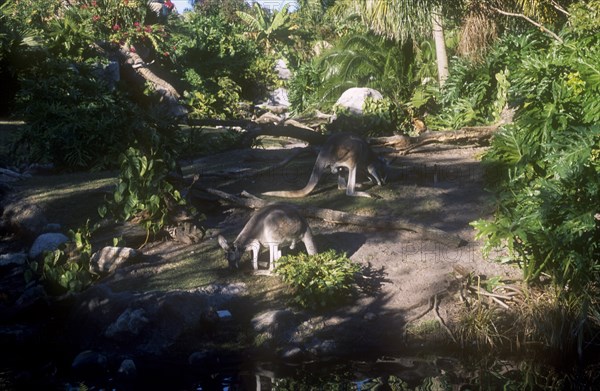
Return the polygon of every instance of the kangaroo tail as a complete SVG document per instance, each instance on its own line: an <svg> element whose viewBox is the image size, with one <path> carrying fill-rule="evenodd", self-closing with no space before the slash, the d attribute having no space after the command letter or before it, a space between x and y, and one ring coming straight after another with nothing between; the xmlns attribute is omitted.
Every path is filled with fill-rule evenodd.
<svg viewBox="0 0 600 391"><path fill-rule="evenodd" d="M284 191L274 191L262 193L263 195L270 196L274 196L288 198L296 198L303 197L307 195L315 188L319 181L326 167L326 166L321 163L318 158L317 158L310 177L308 182L304 188L298 190Z"/></svg>

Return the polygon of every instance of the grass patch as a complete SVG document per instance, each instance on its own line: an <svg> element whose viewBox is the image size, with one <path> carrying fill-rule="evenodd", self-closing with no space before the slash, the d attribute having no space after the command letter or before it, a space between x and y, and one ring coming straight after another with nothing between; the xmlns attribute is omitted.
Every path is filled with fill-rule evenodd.
<svg viewBox="0 0 600 391"><path fill-rule="evenodd" d="M412 335L418 337L424 337L428 335L435 334L441 331L441 327L439 323L435 318L431 320L427 320L417 323L411 323L407 326L406 331L407 334Z"/></svg>
<svg viewBox="0 0 600 391"><path fill-rule="evenodd" d="M60 223L66 229L78 227L84 225L88 218L94 221L99 220L97 209L102 203L105 196L112 191L116 181L116 172L98 172L96 173L79 173L45 176L36 176L13 184L16 199L25 202L37 205L43 208L48 221Z"/></svg>

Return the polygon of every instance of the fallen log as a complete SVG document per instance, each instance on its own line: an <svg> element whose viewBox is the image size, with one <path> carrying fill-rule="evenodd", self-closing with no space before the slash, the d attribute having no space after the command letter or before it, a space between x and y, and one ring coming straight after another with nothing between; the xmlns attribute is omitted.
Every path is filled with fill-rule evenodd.
<svg viewBox="0 0 600 391"><path fill-rule="evenodd" d="M436 228L423 226L424 225L393 217L381 217L363 216L331 209L303 206L300 210L305 217L317 218L326 221L341 224L347 224L367 227L371 228L401 230L411 231L420 234L423 238L428 239L452 248L457 248L466 245L466 241L457 236ZM246 192L242 192L242 198L213 188L202 188L199 189L216 196L235 205L253 209L261 208L270 203L269 202Z"/></svg>
<svg viewBox="0 0 600 391"><path fill-rule="evenodd" d="M388 137L383 137L371 138L369 141L371 146L375 148L392 148L397 154L404 155L411 151L422 146L436 143L440 144L461 145L488 145L492 137L498 129L500 125L491 125L493 126L467 127L454 131L428 131L416 136L396 135Z"/></svg>
<svg viewBox="0 0 600 391"><path fill-rule="evenodd" d="M369 139L369 144L377 149L392 149L392 154L404 155L419 147L431 144L466 145L488 145L492 137L501 125L490 125L492 126L465 127L455 131L427 131L417 136L397 135L386 137L375 137ZM312 145L321 145L326 141L327 135L318 132L293 120L287 120L283 124L265 123L260 123L250 120L189 119L188 124L194 126L237 126L247 130L243 140L243 146L251 146L254 139L260 136L287 137L304 141Z"/></svg>
<svg viewBox="0 0 600 391"><path fill-rule="evenodd" d="M288 120L282 124L266 123L260 123L250 120L229 120L207 119L188 119L187 123L192 126L234 126L243 128L248 131L244 135L242 142L242 146L249 146L253 144L253 140L260 136L285 137L293 138L299 140L315 145L323 144L326 140L328 136L310 129L304 126L297 126L293 120Z"/></svg>

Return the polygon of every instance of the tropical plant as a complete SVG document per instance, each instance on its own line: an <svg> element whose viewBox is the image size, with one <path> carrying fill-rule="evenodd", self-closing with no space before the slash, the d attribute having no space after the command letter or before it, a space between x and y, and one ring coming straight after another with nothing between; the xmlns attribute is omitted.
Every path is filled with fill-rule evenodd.
<svg viewBox="0 0 600 391"><path fill-rule="evenodd" d="M600 254L598 244L600 233L597 214L600 209L600 126L600 103L597 92L600 87L600 51L597 44L600 38L599 30L583 31L567 27L562 33L564 43L553 42L545 48L532 51L510 72L511 78L510 97L521 107L512 126L507 127L498 134L484 160L490 166L490 184L498 195L498 204L493 220L481 220L475 223L479 237L485 238L487 250L505 245L513 259L522 267L525 281L534 282L543 274L551 276L553 283L577 293L600 278Z"/></svg>
<svg viewBox="0 0 600 391"><path fill-rule="evenodd" d="M294 291L294 302L304 308L320 309L342 303L353 295L356 288L356 276L361 270L360 265L349 260L345 254L339 254L332 250L310 256L304 253L291 256L284 256L277 261L275 273L282 277L283 281L289 284Z"/></svg>
<svg viewBox="0 0 600 391"><path fill-rule="evenodd" d="M196 116L213 115L232 117L239 116L239 99L254 101L265 98L266 93L276 81L273 58L262 56L256 42L243 38L241 27L229 21L219 14L210 14L203 16L199 14L186 14L185 19L174 24L174 56L177 60L178 71L184 81L183 87Z"/></svg>
<svg viewBox="0 0 600 391"><path fill-rule="evenodd" d="M99 207L98 211L101 217L105 217L109 212L120 221L132 221L140 224L146 228L148 236L152 233L156 234L167 224L170 210L174 205L185 205L185 201L177 189L166 180L169 173L175 169L175 161L166 147L158 144L145 153L139 148L129 147L120 157L121 169L118 181L112 199L107 199L105 204Z"/></svg>
<svg viewBox="0 0 600 391"><path fill-rule="evenodd" d="M56 250L45 252L42 260L38 261L34 260L29 263L29 269L25 270L25 278L27 282L37 278L45 287L47 292L54 295L58 295L67 292L80 292L89 286L93 281L93 276L90 271L89 266L92 253L92 247L90 241L94 229L90 228L88 219L86 225L76 230L69 230L69 234L70 240Z"/></svg>
<svg viewBox="0 0 600 391"><path fill-rule="evenodd" d="M259 3L253 3L252 13L240 11L237 12L238 17L244 22L247 27L247 33L252 39L257 41L265 50L266 54L273 54L277 47L283 45L289 45L292 43L291 36L297 27L291 23L292 21L289 11L290 4L286 3L281 9L270 12L261 7Z"/></svg>
<svg viewBox="0 0 600 391"><path fill-rule="evenodd" d="M136 119L136 111L125 97L112 89L103 77L103 67L108 66L107 62L100 59L95 59L88 62L74 65L67 61L49 60L36 64L35 68L28 71L29 76L21 80L21 89L18 94L18 107L20 115L25 119L27 123L24 131L13 147L15 160L23 162L50 162L60 169L78 170L93 168L106 168L113 165L113 159L134 136L134 126L140 122Z"/></svg>

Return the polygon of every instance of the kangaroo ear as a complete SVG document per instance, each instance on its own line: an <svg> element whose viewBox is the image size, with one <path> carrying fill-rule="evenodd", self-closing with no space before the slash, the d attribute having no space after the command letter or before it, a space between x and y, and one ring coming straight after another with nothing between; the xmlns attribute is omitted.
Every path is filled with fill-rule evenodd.
<svg viewBox="0 0 600 391"><path fill-rule="evenodd" d="M218 237L217 239L220 246L226 251L228 251L230 248L230 246L227 241L222 235L218 235Z"/></svg>

